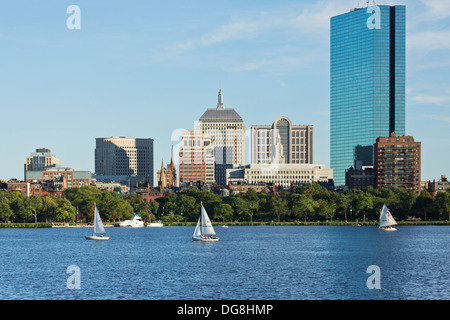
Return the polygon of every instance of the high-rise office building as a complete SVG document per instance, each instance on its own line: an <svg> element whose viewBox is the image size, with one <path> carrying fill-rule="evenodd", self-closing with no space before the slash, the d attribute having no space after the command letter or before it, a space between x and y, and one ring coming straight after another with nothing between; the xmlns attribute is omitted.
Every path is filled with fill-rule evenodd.
<svg viewBox="0 0 450 320"><path fill-rule="evenodd" d="M395 132L399 135L405 135L405 6L397 6L379 5L366 8L357 8L346 13L331 18L331 41L330 124L330 164L334 171L334 178L337 185L345 184L345 170L352 166L355 160L362 161L362 166L373 166L373 145L379 136L389 136L390 132Z"/></svg>
<svg viewBox="0 0 450 320"><path fill-rule="evenodd" d="M232 154L233 156L233 151L231 147L214 147L214 174L216 185L221 186L226 186L226 170L234 167L233 163Z"/></svg>
<svg viewBox="0 0 450 320"><path fill-rule="evenodd" d="M272 125L253 125L251 128L251 164L268 164L281 163L302 164L312 164L314 160L313 155L313 135L314 127L311 125L292 125L291 120L286 117L278 117Z"/></svg>
<svg viewBox="0 0 450 320"><path fill-rule="evenodd" d="M29 157L26 158L26 162L24 168L24 180L27 181L27 171L42 171L59 165L59 159L52 153L50 149L42 148L38 148L40 149L36 149L36 152L31 153Z"/></svg>
<svg viewBox="0 0 450 320"><path fill-rule="evenodd" d="M141 181L147 181L153 185L153 139L145 138L146 139L118 137L111 137L109 138L96 138L95 161L95 172L97 180L112 181L125 181L130 180L129 177L134 177L133 181L129 183L131 187L136 184L134 180Z"/></svg>
<svg viewBox="0 0 450 320"><path fill-rule="evenodd" d="M200 118L198 124L202 133L210 137L213 150L218 147L222 152L226 151L228 155L224 158L222 153L217 159L231 159L231 165L244 165L246 161L245 128L243 120L237 112L233 108L224 108L222 89L219 90L217 108L213 109L207 109ZM231 155L229 152L231 149Z"/></svg>

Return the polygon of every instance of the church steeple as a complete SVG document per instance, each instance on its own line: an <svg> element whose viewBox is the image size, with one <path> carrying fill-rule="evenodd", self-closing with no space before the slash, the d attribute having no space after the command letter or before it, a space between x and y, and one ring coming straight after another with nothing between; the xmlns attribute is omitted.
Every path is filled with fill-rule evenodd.
<svg viewBox="0 0 450 320"><path fill-rule="evenodd" d="M163 161L162 161L158 184L160 188L165 188L167 187L166 183L165 170L164 168Z"/></svg>
<svg viewBox="0 0 450 320"><path fill-rule="evenodd" d="M218 96L218 100L217 109L224 109L223 98L223 94L221 89L221 85L220 88Z"/></svg>

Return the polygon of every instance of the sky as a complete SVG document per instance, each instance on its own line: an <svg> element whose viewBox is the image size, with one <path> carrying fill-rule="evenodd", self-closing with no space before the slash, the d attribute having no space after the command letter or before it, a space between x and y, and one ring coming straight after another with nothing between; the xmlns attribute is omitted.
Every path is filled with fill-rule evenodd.
<svg viewBox="0 0 450 320"><path fill-rule="evenodd" d="M219 88L223 91L225 108L234 108L242 117L247 130L253 125L271 125L278 116L286 116L296 125L314 125L314 162L329 166L330 102L330 18L359 6L366 6L366 1L340 0L270 1L266 0L190 1L135 1L57 0L35 1L2 1L0 8L0 179L23 178L23 168L27 156L38 148L50 148L63 166L94 172L95 138L117 136L154 139L154 177L162 162L169 163L171 147L178 147L180 129L193 129L194 124L207 108L216 108ZM422 143L422 180L439 180L441 175L449 175L450 144L448 139L450 128L450 0L379 0L376 4L405 4L407 16L406 57L406 133ZM72 21L72 11L66 12L70 4L80 7L80 29L68 29L67 20Z"/></svg>

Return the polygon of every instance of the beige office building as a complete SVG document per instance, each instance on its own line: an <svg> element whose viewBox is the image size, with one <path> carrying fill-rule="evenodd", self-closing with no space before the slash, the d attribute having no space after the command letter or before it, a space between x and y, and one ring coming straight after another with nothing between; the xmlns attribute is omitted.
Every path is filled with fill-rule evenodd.
<svg viewBox="0 0 450 320"><path fill-rule="evenodd" d="M286 117L278 117L272 125L253 125L251 128L251 149L250 151L252 164L270 164L274 163L287 164L310 164L314 163L314 145L313 141L314 129L314 125L293 125L290 119Z"/></svg>
<svg viewBox="0 0 450 320"><path fill-rule="evenodd" d="M114 177L136 176L138 180L146 180L153 184L153 139L147 138L142 139L138 138L130 138L113 136L109 138L96 138L95 161L95 172L97 176L110 176L114 181Z"/></svg>
<svg viewBox="0 0 450 320"><path fill-rule="evenodd" d="M245 165L246 161L245 127L243 120L235 110L231 108L228 109L224 107L222 89L219 90L217 108L213 109L207 109L205 113L200 117L198 125L203 134L209 136L211 140L211 145L214 150L220 150L224 151L220 154L220 158L216 159L216 164L219 160L222 165L223 154L227 149L232 154L225 157L230 159L232 165Z"/></svg>
<svg viewBox="0 0 450 320"><path fill-rule="evenodd" d="M31 155L26 158L26 162L24 166L24 180L27 181L27 171L41 171L58 166L60 163L59 159L52 153L50 149L44 148L40 148L35 150L37 151L29 154Z"/></svg>

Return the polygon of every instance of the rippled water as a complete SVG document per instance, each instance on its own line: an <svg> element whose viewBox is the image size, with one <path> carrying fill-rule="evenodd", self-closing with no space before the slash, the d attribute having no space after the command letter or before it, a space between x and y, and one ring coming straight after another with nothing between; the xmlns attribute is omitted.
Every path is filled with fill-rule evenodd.
<svg viewBox="0 0 450 320"><path fill-rule="evenodd" d="M101 242L84 240L87 228L45 229L0 229L0 299L130 299L173 300L227 299L292 300L315 299L450 299L450 278L448 274L450 258L450 226L399 226L397 232L384 232L373 226L356 227L344 226L256 226L246 227L215 228L222 241L211 243L194 242L191 238L194 227L130 228L106 228L111 240ZM368 289L366 283L369 276L367 269L371 264L380 267L381 289ZM71 264L80 267L80 289L68 289L67 280L72 274L66 270Z"/></svg>

